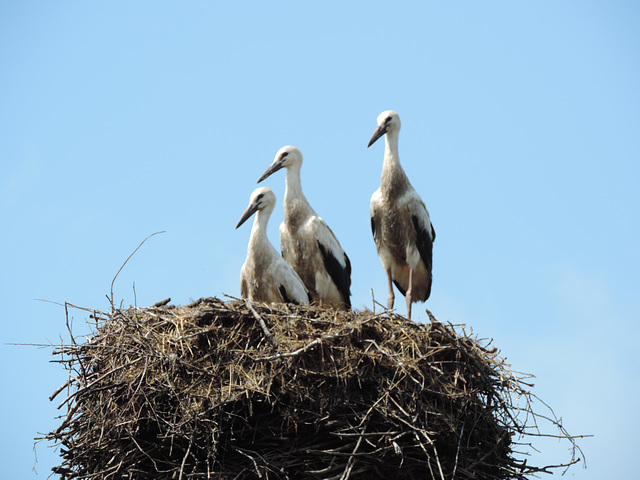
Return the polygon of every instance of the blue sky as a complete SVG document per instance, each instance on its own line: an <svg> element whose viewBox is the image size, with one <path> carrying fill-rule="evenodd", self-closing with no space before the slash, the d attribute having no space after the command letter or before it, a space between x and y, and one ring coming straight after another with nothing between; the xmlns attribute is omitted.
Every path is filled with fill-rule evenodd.
<svg viewBox="0 0 640 480"><path fill-rule="evenodd" d="M7 478L45 478L58 460L52 447L39 443L34 473L33 437L57 427L60 413L47 398L67 377L58 364L49 363L51 349L9 345L13 343L47 344L67 340L64 309L45 300L107 310L110 284L121 264L146 236L157 231L124 268L114 285L115 300L145 306L169 296L178 305L203 296L239 295L239 273L251 228L234 229L257 182L281 145L294 144L303 152L302 183L309 202L333 229L352 262L352 303L359 308L386 299L386 280L375 251L369 225L369 199L379 184L383 145L366 146L381 111L394 108L401 116L400 155L404 168L427 205L436 231L433 293L427 304L414 307L414 318L426 321L425 306L440 320L465 325L481 338L491 338L515 370L536 375L533 392L554 408L571 434L595 434L581 442L588 468L573 467L568 474L577 479L630 478L635 474L639 356L635 341L638 336L640 156L640 4L630 1L290 2L52 2L0 1L0 219L0 295L4 317L0 336L2 436L0 446ZM278 196L268 235L277 247L285 174L275 174L265 182ZM529 462L556 463L567 459L567 445L553 441L540 444L544 452ZM84 311L72 311L75 332L86 333Z"/></svg>

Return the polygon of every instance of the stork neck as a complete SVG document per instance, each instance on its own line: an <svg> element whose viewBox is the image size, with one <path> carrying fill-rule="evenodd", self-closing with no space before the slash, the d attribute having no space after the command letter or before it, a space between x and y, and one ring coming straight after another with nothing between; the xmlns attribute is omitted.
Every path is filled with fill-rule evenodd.
<svg viewBox="0 0 640 480"><path fill-rule="evenodd" d="M383 168L391 167L400 165L399 155L398 150L398 144L399 130L389 131L385 136L385 140L384 163Z"/></svg>
<svg viewBox="0 0 640 480"><path fill-rule="evenodd" d="M398 131L393 132L388 132L385 136L385 148L382 172L381 177L381 190L382 194L388 197L392 197L396 196L401 192L405 190L410 183L400 163L398 152Z"/></svg>
<svg viewBox="0 0 640 480"><path fill-rule="evenodd" d="M290 197L304 197L302 192L300 171L302 166L293 164L286 168L286 177L285 198Z"/></svg>
<svg viewBox="0 0 640 480"><path fill-rule="evenodd" d="M292 228L296 229L302 221L310 215L315 213L309 204L302 190L300 175L300 165L292 165L287 168L286 175L286 182L284 202L284 208L285 222Z"/></svg>
<svg viewBox="0 0 640 480"><path fill-rule="evenodd" d="M269 218L272 212L272 209L266 208L258 211L254 220L250 237L250 246L256 247L260 247L269 243L267 235L267 227Z"/></svg>

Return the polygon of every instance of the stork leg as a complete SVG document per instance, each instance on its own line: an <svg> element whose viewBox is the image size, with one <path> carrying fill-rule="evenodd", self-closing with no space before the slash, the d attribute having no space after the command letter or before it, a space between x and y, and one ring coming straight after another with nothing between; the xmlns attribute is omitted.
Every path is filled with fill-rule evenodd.
<svg viewBox="0 0 640 480"><path fill-rule="evenodd" d="M322 308L323 308L323 298L321 297L319 297L319 307Z"/></svg>
<svg viewBox="0 0 640 480"><path fill-rule="evenodd" d="M389 292L388 296L387 305L388 310L392 310L393 308L395 297L393 289L393 285L391 273L391 268L389 268L388 270L387 268L388 286Z"/></svg>
<svg viewBox="0 0 640 480"><path fill-rule="evenodd" d="M410 321L411 317L412 297L413 278L413 274L414 272L413 268L409 268L409 283L408 288L405 295L406 299L407 309L407 317Z"/></svg>

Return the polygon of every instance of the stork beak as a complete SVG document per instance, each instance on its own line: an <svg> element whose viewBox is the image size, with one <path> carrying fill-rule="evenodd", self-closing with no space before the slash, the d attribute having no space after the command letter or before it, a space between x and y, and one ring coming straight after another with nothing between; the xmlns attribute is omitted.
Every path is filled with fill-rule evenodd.
<svg viewBox="0 0 640 480"><path fill-rule="evenodd" d="M387 133L387 126L385 125L381 125L383 126L380 126L376 129L367 146L367 148L371 146L374 143L382 136Z"/></svg>
<svg viewBox="0 0 640 480"><path fill-rule="evenodd" d="M235 228L239 228L242 224L246 222L246 220L252 216L258 209L258 204L256 203L252 203L247 207Z"/></svg>
<svg viewBox="0 0 640 480"><path fill-rule="evenodd" d="M264 180L274 173L278 171L283 168L283 162L282 160L278 160L273 163L270 166L263 174L259 179L257 182L258 183L262 182Z"/></svg>

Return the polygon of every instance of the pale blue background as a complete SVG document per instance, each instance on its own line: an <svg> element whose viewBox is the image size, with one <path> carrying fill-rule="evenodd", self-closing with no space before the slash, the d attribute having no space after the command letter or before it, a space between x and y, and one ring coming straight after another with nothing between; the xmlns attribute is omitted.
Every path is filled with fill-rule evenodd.
<svg viewBox="0 0 640 480"><path fill-rule="evenodd" d="M63 308L39 299L107 310L110 282L123 261L149 233L167 231L150 239L127 265L115 283L115 299L146 306L169 295L179 305L202 296L239 295L239 275L251 227L233 230L259 177L282 145L294 144L303 151L302 185L311 204L333 229L353 263L353 306L371 306L371 288L380 302L386 298L386 280L375 251L369 227L369 198L379 184L383 143L365 149L380 111L393 108L401 115L400 155L405 169L430 210L436 233L433 295L426 305L440 320L464 324L481 338L492 338L515 370L536 375L534 392L552 406L570 433L596 435L581 442L589 468L573 467L567 475L580 479L633 478L637 473L638 393L638 273L640 121L640 4L633 1L523 1L391 2L37 1L0 1L0 298L3 316L0 343L3 478L34 478L33 436L56 428L60 397L52 404L47 398L67 377L60 365L49 363L51 349L7 344L68 341ZM277 245L285 174L279 173L266 181L279 198L270 226L270 239ZM542 442L543 455L530 463L556 463L568 460L566 443ZM44 479L57 461L55 450L43 443L37 446L37 476ZM76 333L86 333L85 312L72 311ZM424 305L416 306L415 317L425 321Z"/></svg>

